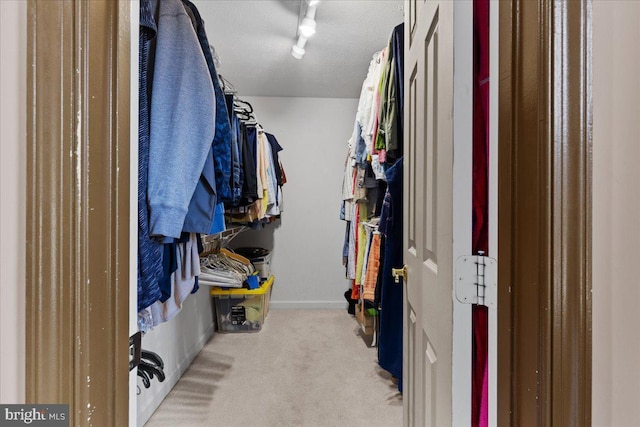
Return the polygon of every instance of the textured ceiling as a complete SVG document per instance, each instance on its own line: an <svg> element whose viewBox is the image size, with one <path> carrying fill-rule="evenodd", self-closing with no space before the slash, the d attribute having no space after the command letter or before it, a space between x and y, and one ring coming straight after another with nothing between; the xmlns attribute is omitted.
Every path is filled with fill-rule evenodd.
<svg viewBox="0 0 640 427"><path fill-rule="evenodd" d="M373 53L386 45L392 29L403 21L403 0L323 0L318 4L316 13L317 33L305 44L306 54L302 60L294 59L289 52L296 39L300 0L194 0L204 20L209 40L219 54L221 65L218 71L233 84L240 95L255 96L357 98Z"/></svg>

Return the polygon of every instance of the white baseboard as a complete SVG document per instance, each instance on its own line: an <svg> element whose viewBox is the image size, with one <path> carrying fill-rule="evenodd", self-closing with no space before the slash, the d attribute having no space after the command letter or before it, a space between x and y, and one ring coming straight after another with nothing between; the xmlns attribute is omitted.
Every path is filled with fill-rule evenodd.
<svg viewBox="0 0 640 427"><path fill-rule="evenodd" d="M347 310L347 301L277 301L271 300L269 305L270 309L342 309Z"/></svg>
<svg viewBox="0 0 640 427"><path fill-rule="evenodd" d="M143 426L148 421L159 406L172 389L177 383L207 342L213 335L215 327L215 321L204 333L201 337L187 352L178 365L178 369L166 376L165 380L161 383L157 382L153 383L154 391L153 400L143 407L138 407L137 424L139 427Z"/></svg>

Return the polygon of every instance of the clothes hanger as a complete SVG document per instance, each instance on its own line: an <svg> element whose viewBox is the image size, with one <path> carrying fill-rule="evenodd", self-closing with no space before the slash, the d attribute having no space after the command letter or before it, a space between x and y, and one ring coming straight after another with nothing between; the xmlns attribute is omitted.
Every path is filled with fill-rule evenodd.
<svg viewBox="0 0 640 427"><path fill-rule="evenodd" d="M147 350L142 349L140 361L137 367L137 376L141 378L145 388L150 388L151 384L151 380L155 377L162 383L166 377L163 370L164 368L164 363L161 357L157 353Z"/></svg>
<svg viewBox="0 0 640 427"><path fill-rule="evenodd" d="M236 110L238 109L234 110L239 120L246 122L251 120L254 119L253 115L250 113L243 110Z"/></svg>
<svg viewBox="0 0 640 427"><path fill-rule="evenodd" d="M253 113L254 109L252 105L248 102L241 99L237 97L235 97L234 102L234 107L238 110L248 113Z"/></svg>
<svg viewBox="0 0 640 427"><path fill-rule="evenodd" d="M150 388L151 385L149 376L148 375L146 372L146 371L138 369L137 372L137 376L141 378L144 386L146 388Z"/></svg>
<svg viewBox="0 0 640 427"><path fill-rule="evenodd" d="M251 263L249 259L241 255L231 251L230 250L225 248L220 248L220 252L229 257L233 259L235 259L246 265L250 265Z"/></svg>
<svg viewBox="0 0 640 427"><path fill-rule="evenodd" d="M148 360L156 366L161 369L164 369L164 363L162 359L158 354L151 351L145 350L143 349L141 352L141 359Z"/></svg>
<svg viewBox="0 0 640 427"><path fill-rule="evenodd" d="M159 382L163 382L165 379L165 375L163 371L152 365L145 362L141 362L138 366L138 373L142 372L146 377L149 383L148 387L143 376L143 381L147 389L150 385L150 380L154 378L154 376L158 378Z"/></svg>
<svg viewBox="0 0 640 427"><path fill-rule="evenodd" d="M233 95L237 94L237 92L233 84L226 79L222 74L218 74L219 80L220 80L223 92L227 94L233 94Z"/></svg>

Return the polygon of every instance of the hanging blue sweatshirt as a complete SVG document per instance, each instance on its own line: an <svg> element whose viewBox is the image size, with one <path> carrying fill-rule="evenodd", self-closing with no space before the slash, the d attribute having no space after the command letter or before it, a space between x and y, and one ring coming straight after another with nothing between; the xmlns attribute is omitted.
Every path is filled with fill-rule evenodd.
<svg viewBox="0 0 640 427"><path fill-rule="evenodd" d="M190 201L201 174L215 134L215 99L214 90L208 67L191 21L180 0L163 0L157 2L158 11L156 45L151 100L149 168L148 194L150 234L154 236L180 237Z"/></svg>

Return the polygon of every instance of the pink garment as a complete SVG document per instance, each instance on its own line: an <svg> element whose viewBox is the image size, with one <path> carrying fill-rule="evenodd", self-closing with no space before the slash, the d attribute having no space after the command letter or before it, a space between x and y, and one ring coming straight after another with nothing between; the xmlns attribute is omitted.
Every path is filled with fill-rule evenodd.
<svg viewBox="0 0 640 427"><path fill-rule="evenodd" d="M473 204L472 220L473 224L472 249L474 255L483 250L488 257L488 184L489 118L490 59L489 52L489 12L490 4L489 0L473 0L474 28L474 42L473 137ZM473 347L472 400L472 426L487 426L488 416L488 389L487 384L488 376L487 372L488 350L488 311L486 307L474 305L472 309Z"/></svg>
<svg viewBox="0 0 640 427"><path fill-rule="evenodd" d="M484 306L474 304L472 307L472 322L473 326L472 355L473 360L472 365L472 412L471 427L478 427L480 424L480 415L483 411L482 405L487 404L488 400L483 394L483 389L486 371L488 351L488 308Z"/></svg>
<svg viewBox="0 0 640 427"><path fill-rule="evenodd" d="M380 163L386 163L386 149L383 149L378 152L379 160Z"/></svg>

